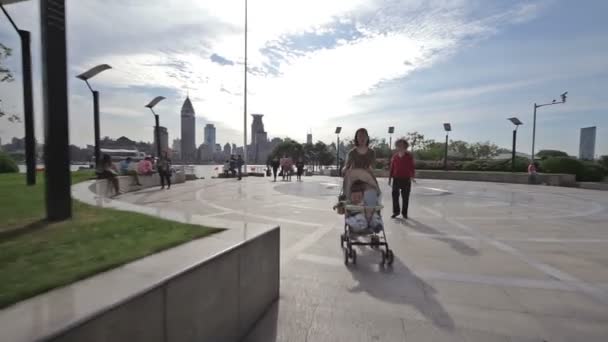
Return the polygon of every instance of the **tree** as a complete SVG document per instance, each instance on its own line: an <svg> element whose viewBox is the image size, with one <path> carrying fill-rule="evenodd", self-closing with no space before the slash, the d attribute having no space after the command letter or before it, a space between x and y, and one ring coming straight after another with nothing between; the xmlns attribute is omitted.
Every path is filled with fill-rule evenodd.
<svg viewBox="0 0 608 342"><path fill-rule="evenodd" d="M386 141L386 139L382 139L380 140L376 139L372 139L370 143L371 146L375 153L377 159L378 158L390 158L391 156L391 151L390 147Z"/></svg>
<svg viewBox="0 0 608 342"><path fill-rule="evenodd" d="M487 159L497 155L498 146L488 141L486 142L478 142L472 145L471 146L471 151L474 158L479 159Z"/></svg>
<svg viewBox="0 0 608 342"><path fill-rule="evenodd" d="M464 141L458 140L457 141L451 140L449 143L448 149L458 155L458 157L464 158L468 158L472 153L472 146L468 144L468 143Z"/></svg>
<svg viewBox="0 0 608 342"><path fill-rule="evenodd" d="M271 159L284 157L282 156L285 155L294 159L298 159L300 157L304 157L304 150L302 145L296 141L290 139L286 139L280 143L274 148L269 157Z"/></svg>
<svg viewBox="0 0 608 342"><path fill-rule="evenodd" d="M406 133L406 138L408 141L411 147L411 151L414 152L416 147L420 145L421 148L424 148L424 144L423 144L425 136L416 131L413 132L410 132Z"/></svg>
<svg viewBox="0 0 608 342"><path fill-rule="evenodd" d="M537 157L543 160L548 158L551 157L568 157L568 154L565 152L557 150L553 150L547 149L549 150L542 150L537 153L536 152L536 157Z"/></svg>
<svg viewBox="0 0 608 342"><path fill-rule="evenodd" d="M5 60L9 58L12 54L12 50L0 42L0 82L12 82L14 79L12 72L8 68L3 65ZM8 122L21 122L20 117L14 114L8 116ZM0 118L8 114L3 111L1 105L2 100L0 98Z"/></svg>
<svg viewBox="0 0 608 342"><path fill-rule="evenodd" d="M423 160L441 160L444 155L444 144L431 139L427 140L424 140L423 143L424 148L418 149L415 153L416 159Z"/></svg>
<svg viewBox="0 0 608 342"><path fill-rule="evenodd" d="M318 141L314 146L314 151L316 154L319 165L331 165L335 162L335 158L334 154L330 151L327 145L321 141Z"/></svg>

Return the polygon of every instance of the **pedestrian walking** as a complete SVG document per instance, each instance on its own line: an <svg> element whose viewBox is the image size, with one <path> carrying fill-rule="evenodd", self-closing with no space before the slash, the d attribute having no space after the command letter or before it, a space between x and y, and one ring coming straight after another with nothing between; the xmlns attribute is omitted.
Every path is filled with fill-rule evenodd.
<svg viewBox="0 0 608 342"><path fill-rule="evenodd" d="M171 185L171 161L168 156L168 152L164 151L158 161L157 168L160 177L161 183L161 189L165 189L165 184L167 185L167 189L170 189Z"/></svg>
<svg viewBox="0 0 608 342"><path fill-rule="evenodd" d="M241 180L242 178L242 168L244 164L244 160L242 159L241 155L238 155L237 158L236 162L236 166L238 170L238 180Z"/></svg>
<svg viewBox="0 0 608 342"><path fill-rule="evenodd" d="M409 144L406 139L398 139L395 144L397 150L391 159L389 177L389 184L390 186L392 181L392 190L393 212L392 218L396 218L400 213L404 219L408 218L409 197L411 190L411 184L415 176L415 166L414 159L411 153L407 151ZM401 194L402 204L401 209L399 203L399 197Z"/></svg>
<svg viewBox="0 0 608 342"><path fill-rule="evenodd" d="M274 178L274 182L276 182L277 175L280 164L280 163L277 157L276 157L271 161L270 166L271 166Z"/></svg>
<svg viewBox="0 0 608 342"><path fill-rule="evenodd" d="M302 181L302 178L301 178L304 168L304 164L302 156L301 158L300 156L298 160L296 163L297 177L297 181Z"/></svg>
<svg viewBox="0 0 608 342"><path fill-rule="evenodd" d="M291 157L287 157L286 160L286 161L287 181L291 182L291 179L293 171L293 167L294 165L293 160Z"/></svg>
<svg viewBox="0 0 608 342"><path fill-rule="evenodd" d="M101 162L98 167L100 167L96 171L98 179L106 179L113 186L114 192L114 196L120 195L119 183L117 178L118 172L117 168L112 161L110 155L104 154L102 158Z"/></svg>

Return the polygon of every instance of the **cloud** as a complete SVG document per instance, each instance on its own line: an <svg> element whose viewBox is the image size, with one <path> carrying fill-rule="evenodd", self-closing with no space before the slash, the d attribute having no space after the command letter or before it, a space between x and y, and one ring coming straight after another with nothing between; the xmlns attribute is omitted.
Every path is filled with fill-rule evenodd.
<svg viewBox="0 0 608 342"><path fill-rule="evenodd" d="M211 61L221 65L232 65L236 64L234 62L227 59L214 53L214 54L211 55Z"/></svg>
<svg viewBox="0 0 608 342"><path fill-rule="evenodd" d="M372 95L385 84L407 77L413 71L428 67L448 57L463 46L496 33L503 27L532 19L540 9L534 1L490 5L479 2L435 0L430 1L364 0L313 0L307 1L262 0L249 3L249 107L251 111L264 113L269 134L296 136L304 125L312 127L328 119L350 115L359 112L357 96ZM238 0L212 1L173 0L170 5L165 1L112 1L70 1L68 8L68 48L71 76L97 64L106 63L114 67L90 82L102 90L104 105L108 114L116 118L109 122L108 131L119 128L121 116L132 123L140 112L140 101L158 95L172 96L166 105L176 106L170 111L177 112L186 93L190 94L198 114L214 122L222 122L227 130L242 130L243 95L243 2ZM14 5L15 14L21 22L36 22L31 5ZM87 89L69 77L71 96L86 96ZM72 114L90 110L90 102L82 100L71 103ZM171 136L179 136L179 121L176 117L169 127ZM72 130L77 144L89 138ZM134 127L132 134L142 136L132 138L150 140ZM134 86L144 93L133 94ZM294 117L300 120L299 125L293 125Z"/></svg>

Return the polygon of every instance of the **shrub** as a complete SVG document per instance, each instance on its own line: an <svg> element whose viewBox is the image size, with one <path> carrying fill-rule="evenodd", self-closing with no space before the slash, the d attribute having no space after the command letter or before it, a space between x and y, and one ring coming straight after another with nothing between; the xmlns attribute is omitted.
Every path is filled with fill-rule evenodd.
<svg viewBox="0 0 608 342"><path fill-rule="evenodd" d="M599 161L600 165L602 165L608 173L608 155L604 155L600 157Z"/></svg>
<svg viewBox="0 0 608 342"><path fill-rule="evenodd" d="M557 150L542 150L537 153L536 152L536 157L540 158L542 160L552 157L568 157L568 154L565 152Z"/></svg>
<svg viewBox="0 0 608 342"><path fill-rule="evenodd" d="M19 169L15 161L8 155L6 153L0 152L0 173L15 173L19 172Z"/></svg>
<svg viewBox="0 0 608 342"><path fill-rule="evenodd" d="M465 163L462 168L463 170L472 171L483 171L506 172L510 172L513 170L512 167L511 159L489 159L485 160L477 160ZM528 159L520 157L516 157L515 162L515 172L526 172L528 163Z"/></svg>
<svg viewBox="0 0 608 342"><path fill-rule="evenodd" d="M575 174L578 182L582 177L584 172L585 166L581 161L572 158L566 157L550 157L546 159L541 161L541 167L543 172L550 173Z"/></svg>
<svg viewBox="0 0 608 342"><path fill-rule="evenodd" d="M602 166L598 164L594 163L584 163L583 173L580 175L580 179L576 178L580 181L595 182L602 181L606 173L606 169Z"/></svg>

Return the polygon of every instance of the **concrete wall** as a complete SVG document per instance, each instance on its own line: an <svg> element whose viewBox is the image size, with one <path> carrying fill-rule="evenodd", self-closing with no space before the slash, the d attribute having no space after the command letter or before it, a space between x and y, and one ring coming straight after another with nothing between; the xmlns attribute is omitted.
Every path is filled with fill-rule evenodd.
<svg viewBox="0 0 608 342"><path fill-rule="evenodd" d="M134 177L130 176L118 176L119 184L119 190L123 193L139 190L146 188L161 186L160 177L157 172L150 176L139 176L139 181L142 186L136 186L135 183ZM107 180L103 179L97 181L93 188L91 186L91 191L101 196L112 195L113 191ZM171 176L171 183L174 184L184 183L186 180L186 175L182 172L177 172Z"/></svg>
<svg viewBox="0 0 608 342"><path fill-rule="evenodd" d="M251 330L257 321L278 298L279 294L280 246L280 229L276 227L268 232L217 255L179 274L173 276L157 286L123 302L116 307L99 313L89 320L75 327L70 328L52 339L52 341L86 341L90 342L105 341L239 341Z"/></svg>
<svg viewBox="0 0 608 342"><path fill-rule="evenodd" d="M528 184L528 173L522 173L499 172L471 171L451 171L429 170L416 170L417 178L424 179L442 179L451 180L474 181L509 183ZM563 174L537 174L537 183L556 186L576 186L575 175ZM376 177L388 177L388 170L375 170Z"/></svg>

